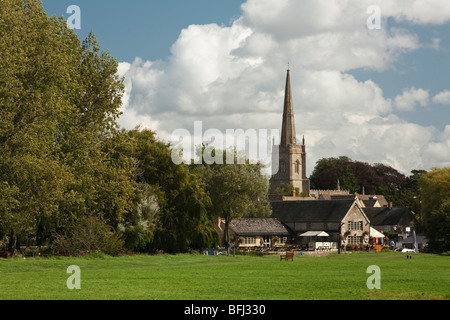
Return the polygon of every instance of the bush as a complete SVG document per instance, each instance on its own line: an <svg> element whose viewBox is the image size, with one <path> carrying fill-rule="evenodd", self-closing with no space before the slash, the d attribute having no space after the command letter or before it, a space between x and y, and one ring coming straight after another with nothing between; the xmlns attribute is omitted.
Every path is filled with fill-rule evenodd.
<svg viewBox="0 0 450 320"><path fill-rule="evenodd" d="M124 235L124 243L126 248L130 250L134 250L140 252L145 252L149 250L149 246L153 240L153 231L147 229L141 225L133 226L126 227L123 233Z"/></svg>
<svg viewBox="0 0 450 320"><path fill-rule="evenodd" d="M66 233L62 235L56 235L55 248L60 254L67 255L82 255L90 253L102 252L108 255L115 256L119 254L123 250L124 242L119 236L119 235L110 228L104 220L91 214L89 214L78 219Z"/></svg>

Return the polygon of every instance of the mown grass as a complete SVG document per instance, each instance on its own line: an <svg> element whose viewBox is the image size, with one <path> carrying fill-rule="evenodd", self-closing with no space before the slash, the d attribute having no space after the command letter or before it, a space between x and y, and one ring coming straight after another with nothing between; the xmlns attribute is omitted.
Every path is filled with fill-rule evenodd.
<svg viewBox="0 0 450 320"><path fill-rule="evenodd" d="M76 258L36 258L0 260L0 299L5 300L137 300L350 300L368 299L381 300L399 299L404 300L450 300L450 257L427 254L414 254L413 259L406 259L406 254L395 252L384 253L359 253L335 255L324 257L296 256L293 261L280 261L278 256L238 256L166 255L151 256L147 255L125 256L116 258L104 256ZM65 284L69 276L66 271L70 265L78 265L81 270L81 290L69 290ZM378 265L381 270L381 289L368 290L366 282L371 274L365 273L370 265Z"/></svg>

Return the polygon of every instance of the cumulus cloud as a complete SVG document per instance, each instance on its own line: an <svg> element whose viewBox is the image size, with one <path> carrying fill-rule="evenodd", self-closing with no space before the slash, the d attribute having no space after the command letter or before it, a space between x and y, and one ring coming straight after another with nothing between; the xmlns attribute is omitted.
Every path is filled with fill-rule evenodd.
<svg viewBox="0 0 450 320"><path fill-rule="evenodd" d="M433 103L440 104L450 105L450 90L445 90L436 95L432 98Z"/></svg>
<svg viewBox="0 0 450 320"><path fill-rule="evenodd" d="M347 72L360 68L382 71L393 67L400 57L424 46L412 31L388 25L388 18L420 24L442 24L450 19L447 0L370 1L362 0L248 0L242 7L242 15L229 26L209 25L192 25L182 31L171 49L171 56L165 61L147 61L137 58L132 62L121 62L119 73L124 76L126 88L121 124L127 128L140 124L155 130L162 139L169 140L174 129L183 128L192 132L194 121L202 121L204 130L214 127L223 132L227 129L280 129L287 62L291 63L291 79L298 139L305 133L307 141L309 172L313 169L316 160L325 157L346 155L356 160L387 163L406 173L415 168L427 168L441 162L435 155L448 144L450 129L446 129L446 134L441 134L433 128L408 123L394 115L395 111L410 111L430 105L430 96L427 89L406 88L393 99L386 98L381 88L373 80L359 81ZM381 10L382 26L381 30L368 30L366 23L369 16L366 9L370 5L378 5ZM433 103L450 103L450 92L445 91L432 98ZM429 152L425 155L423 151L430 142Z"/></svg>
<svg viewBox="0 0 450 320"><path fill-rule="evenodd" d="M426 107L429 105L429 100L430 100L428 91L421 88L417 89L414 87L404 89L402 94L397 96L395 99L395 105L398 110L403 111L414 111L417 106Z"/></svg>

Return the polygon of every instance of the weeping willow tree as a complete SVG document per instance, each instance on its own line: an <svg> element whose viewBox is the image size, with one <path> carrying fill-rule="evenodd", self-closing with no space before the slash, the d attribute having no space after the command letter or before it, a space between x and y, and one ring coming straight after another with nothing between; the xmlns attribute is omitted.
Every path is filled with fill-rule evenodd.
<svg viewBox="0 0 450 320"><path fill-rule="evenodd" d="M190 248L197 249L217 246L219 242L219 237L214 227L208 208L212 205L210 196L205 189L205 183L196 175L191 173L187 165L183 164L177 165L172 162L170 146L163 142L159 141L153 131L137 128L123 133L128 137L129 144L121 151L136 159L137 171L136 181L142 189L141 198L150 199L138 218L136 215L134 219L127 219L134 222L125 227L130 231L136 229L138 224L147 221L147 233L151 231L151 237L147 238L146 248L151 251L162 250L166 252L187 252Z"/></svg>
<svg viewBox="0 0 450 320"><path fill-rule="evenodd" d="M210 195L212 204L208 209L212 217L219 217L224 220L225 224L222 237L223 241L223 245L228 246L230 242L229 225L232 220L244 217L268 217L271 213L270 203L268 197L269 181L262 173L263 165L259 162L253 164L247 159L241 164L211 164L191 165L191 171L198 175L206 185L206 190ZM222 152L224 159L223 163L226 163L226 151L215 150L214 152ZM237 151L232 149L236 160L238 155Z"/></svg>

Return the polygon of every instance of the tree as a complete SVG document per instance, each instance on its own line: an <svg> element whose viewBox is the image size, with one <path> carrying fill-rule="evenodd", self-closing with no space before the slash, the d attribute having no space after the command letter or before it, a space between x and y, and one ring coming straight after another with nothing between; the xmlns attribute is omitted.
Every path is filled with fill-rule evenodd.
<svg viewBox="0 0 450 320"><path fill-rule="evenodd" d="M117 61L106 52L102 53L93 33L82 44L62 18L48 17L38 0L5 0L0 7L0 148L2 155L0 162L0 236L8 235L10 251L14 249L21 239L33 237L40 244L51 240L53 234L62 232L80 218L89 213L104 218L113 229L134 206L135 186L133 182L134 168L127 160L118 158L112 147L119 132L116 120L119 115L123 88L122 80L117 77Z"/></svg>
<svg viewBox="0 0 450 320"><path fill-rule="evenodd" d="M67 229L65 233L58 235L54 245L60 253L64 253L70 255L82 255L88 253L102 252L106 254L116 256L123 250L123 240L117 232L110 227L106 221L97 215L88 214L81 217L74 223L72 227Z"/></svg>
<svg viewBox="0 0 450 320"><path fill-rule="evenodd" d="M135 217L128 217L129 224L125 227L135 229L139 222L144 222L149 226L152 233L151 243L147 244L154 250L162 250L170 252L184 252L191 248L213 247L218 244L218 237L207 209L211 204L211 200L205 189L203 181L196 175L190 172L186 164L177 165L172 162L170 145L157 140L154 131L136 128L125 133L128 137L129 142L121 151L136 160L137 172L136 181L139 185L141 191L140 195L141 215L137 212L133 213Z"/></svg>
<svg viewBox="0 0 450 320"><path fill-rule="evenodd" d="M429 247L433 250L439 252L443 252L450 251L450 200L448 199L443 202L439 208L431 213L427 218L427 232Z"/></svg>
<svg viewBox="0 0 450 320"><path fill-rule="evenodd" d="M433 250L440 251L449 250L449 237L450 221L449 217L450 203L450 167L443 168L433 168L430 172L422 173L418 181L422 202L422 216L426 234L430 241L430 246Z"/></svg>
<svg viewBox="0 0 450 320"><path fill-rule="evenodd" d="M405 187L407 180L406 176L402 174L395 169L389 166L380 163L376 163L372 167L375 171L375 172L382 180L382 184L384 185L388 185L394 187L398 189Z"/></svg>
<svg viewBox="0 0 450 320"><path fill-rule="evenodd" d="M310 178L312 189L336 189L338 178L341 189L354 193L360 192L364 188L365 192L370 193L376 193L380 191L392 193L404 187L406 183L406 177L393 168L382 164L377 164L371 165L367 163L358 161L354 161L345 156L337 158L325 158L318 161Z"/></svg>
<svg viewBox="0 0 450 320"><path fill-rule="evenodd" d="M275 189L274 194L279 195L292 195L295 190L294 191L294 186L292 184L288 184L282 187L279 187Z"/></svg>
<svg viewBox="0 0 450 320"><path fill-rule="evenodd" d="M323 158L317 161L314 169L310 177L311 189L336 189L337 185L338 175L336 171L337 167L343 164L349 163L353 160L345 156L342 156L338 158Z"/></svg>
<svg viewBox="0 0 450 320"><path fill-rule="evenodd" d="M65 185L73 178L68 167L59 161L60 146L57 142L61 132L61 127L70 111L73 90L66 90L73 79L76 84L78 73L70 67L72 63L78 56L76 48L76 37L56 18L49 19L42 10L39 1L29 1L7 0L0 7L0 148L2 155L0 162L0 196L2 204L0 206L0 235L8 235L10 251L13 255L18 238L35 231L38 222L57 215L60 202L64 201Z"/></svg>
<svg viewBox="0 0 450 320"><path fill-rule="evenodd" d="M268 196L269 181L260 173L263 168L261 163L251 164L246 160L244 164L214 164L210 165L204 164L191 166L191 171L199 175L206 185L206 189L211 198L212 204L210 210L211 216L220 217L225 220L224 240L227 247L230 241L229 230L229 224L234 219L244 217L262 217L269 216L271 212ZM222 152L225 160L226 157L226 151L216 150L214 152ZM235 158L237 153L234 150Z"/></svg>
<svg viewBox="0 0 450 320"><path fill-rule="evenodd" d="M439 209L442 203L446 200L450 198L450 166L445 168L432 168L432 170L421 175L419 179L419 187L422 197L424 217L430 214L434 211Z"/></svg>

